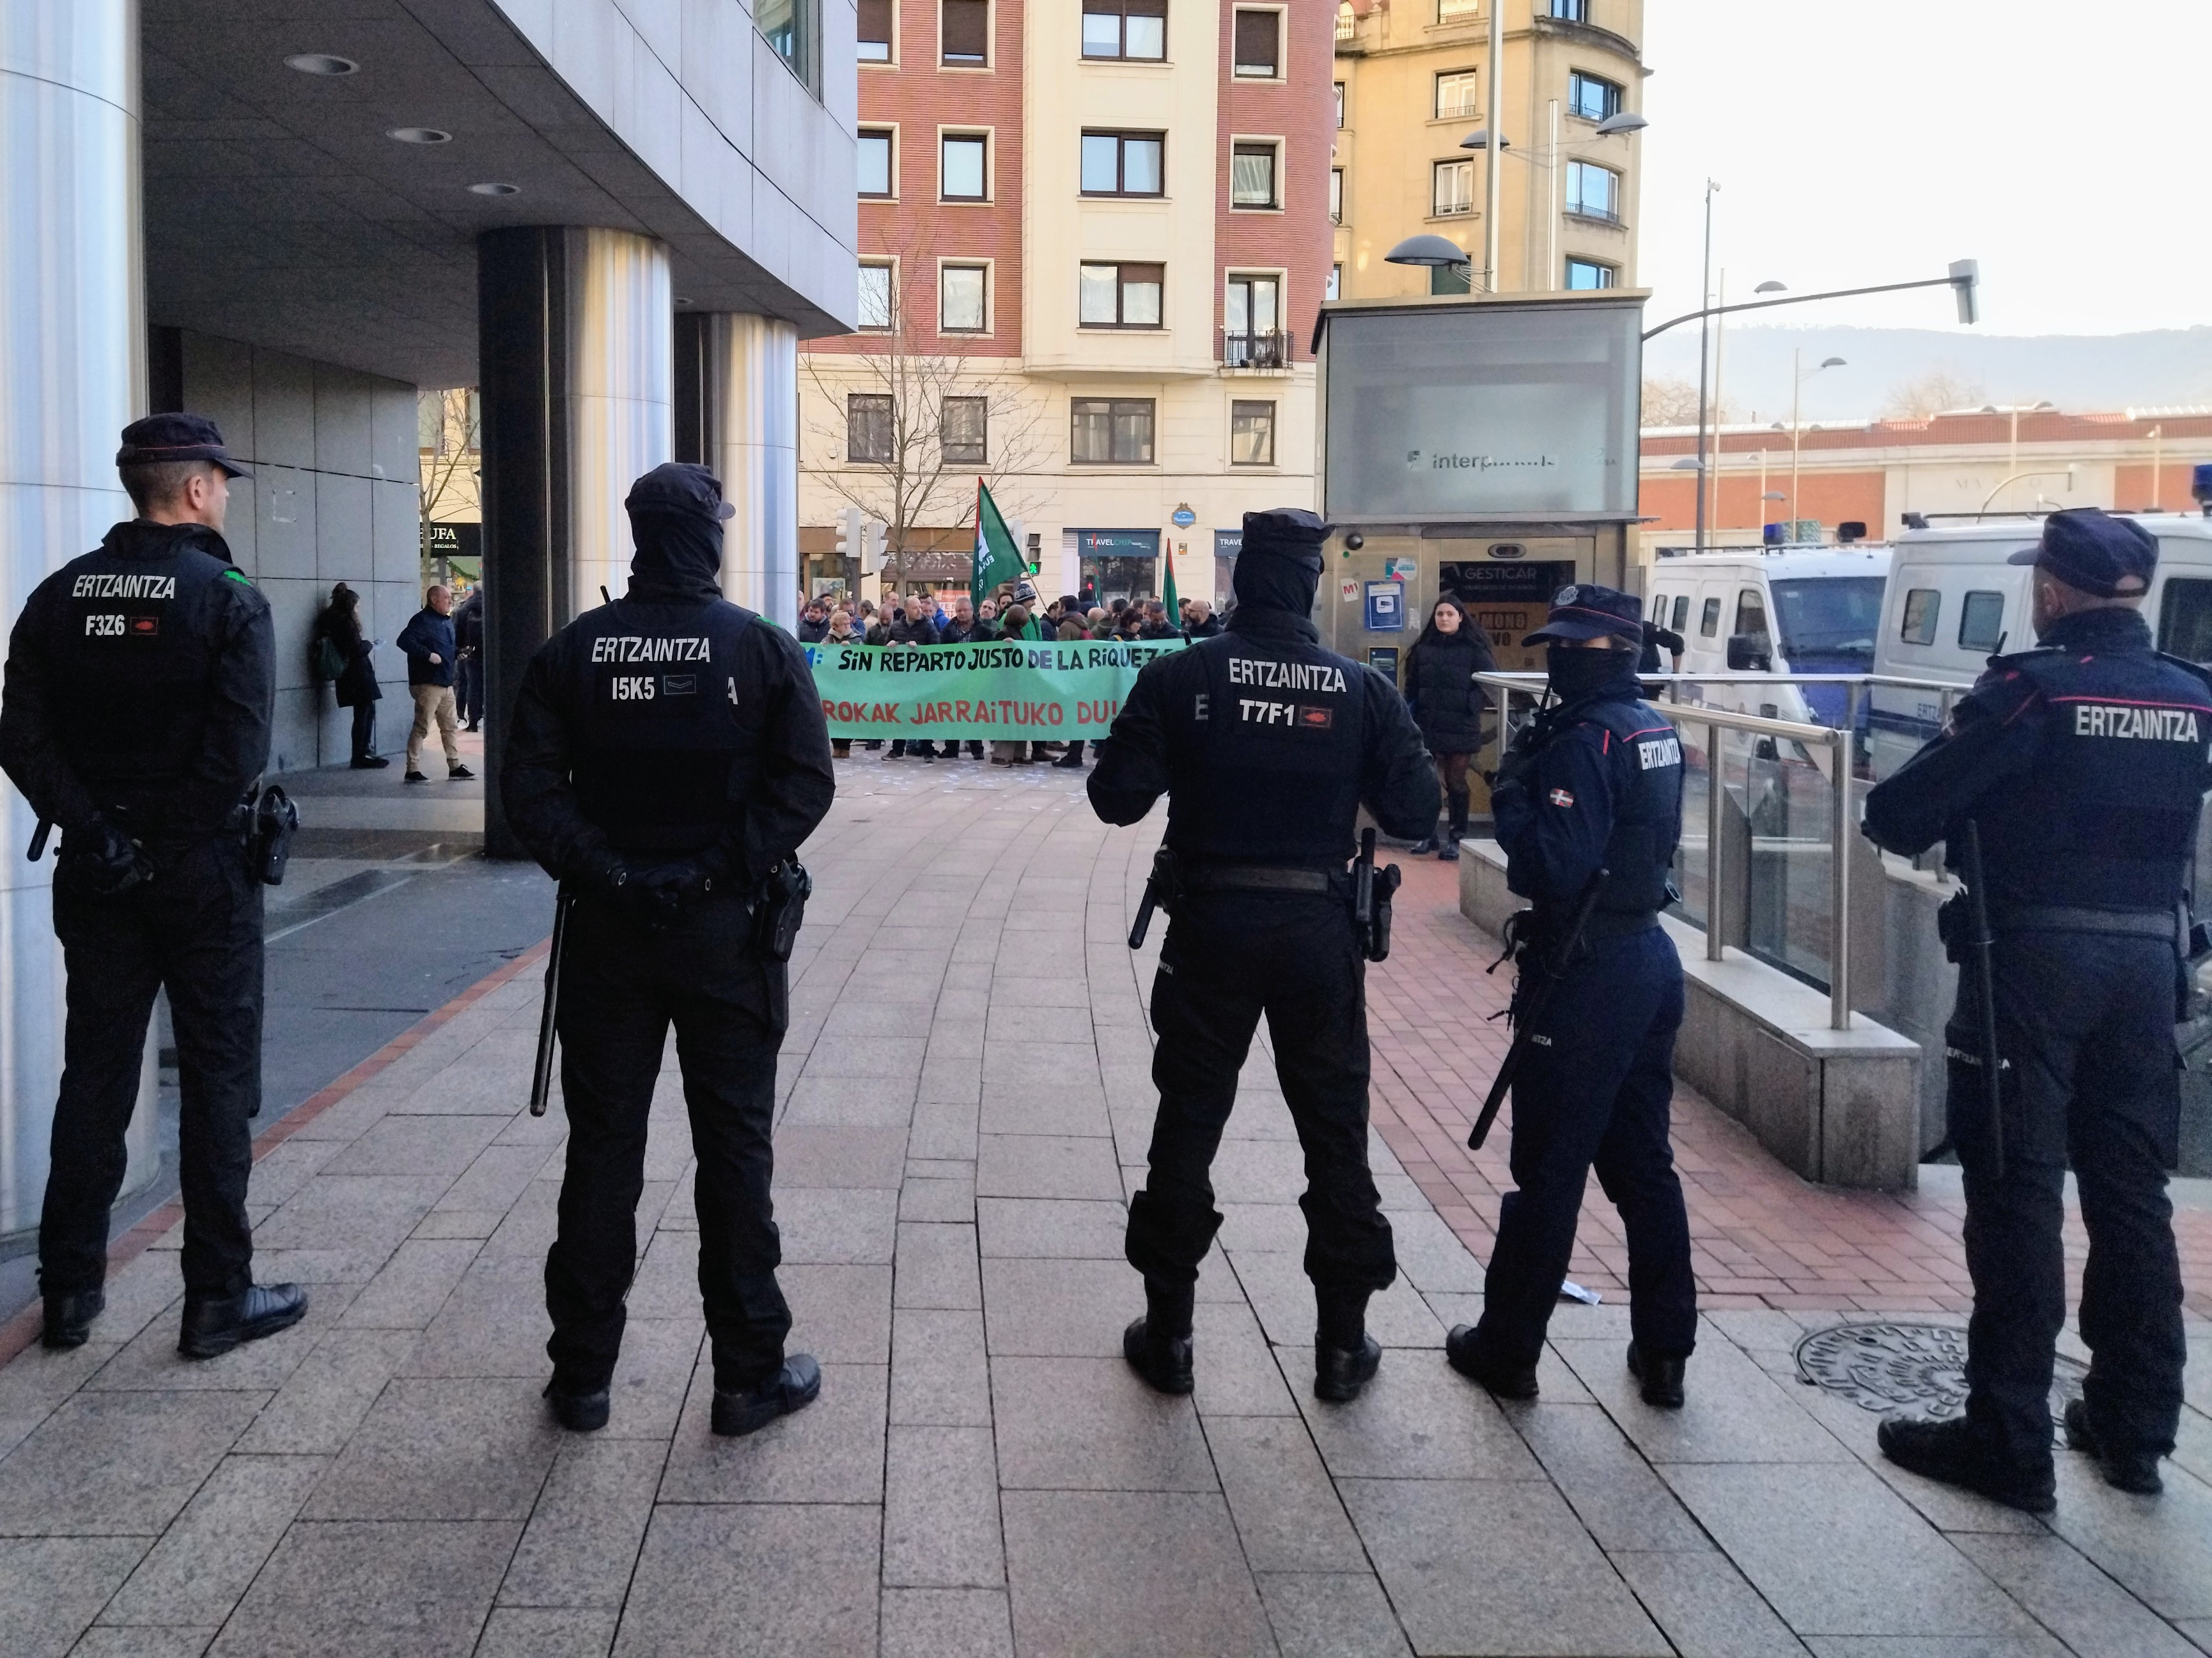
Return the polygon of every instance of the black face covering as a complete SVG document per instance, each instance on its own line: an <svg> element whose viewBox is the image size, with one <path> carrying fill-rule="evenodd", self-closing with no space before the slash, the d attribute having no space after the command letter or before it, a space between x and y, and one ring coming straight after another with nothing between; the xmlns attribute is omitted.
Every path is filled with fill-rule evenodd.
<svg viewBox="0 0 2212 1658"><path fill-rule="evenodd" d="M1547 643L1547 666L1551 685L1563 700L1571 701L1610 687L1617 681L1633 689L1636 657L1632 652L1586 647L1553 641Z"/></svg>
<svg viewBox="0 0 2212 1658"><path fill-rule="evenodd" d="M1231 579L1238 607L1285 611L1302 617L1310 616L1322 571L1321 558L1297 559L1272 554L1246 555L1237 558Z"/></svg>
<svg viewBox="0 0 2212 1658"><path fill-rule="evenodd" d="M629 597L642 600L710 599L720 597L719 578L724 530L721 522L690 513L633 512L630 515L636 551L632 562Z"/></svg>

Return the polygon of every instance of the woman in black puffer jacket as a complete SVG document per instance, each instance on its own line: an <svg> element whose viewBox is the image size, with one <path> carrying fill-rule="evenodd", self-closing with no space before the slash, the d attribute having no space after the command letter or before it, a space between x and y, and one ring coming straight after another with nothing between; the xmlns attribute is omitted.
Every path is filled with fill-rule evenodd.
<svg viewBox="0 0 2212 1658"><path fill-rule="evenodd" d="M1416 854L1436 851L1443 859L1455 861L1469 811L1468 759L1480 748L1482 716L1487 704L1484 693L1471 682L1474 673L1493 671L1496 666L1488 638L1457 599L1447 597L1437 599L1429 621L1407 657L1404 695L1435 761L1449 807L1449 830L1441 841L1432 835L1411 848Z"/></svg>

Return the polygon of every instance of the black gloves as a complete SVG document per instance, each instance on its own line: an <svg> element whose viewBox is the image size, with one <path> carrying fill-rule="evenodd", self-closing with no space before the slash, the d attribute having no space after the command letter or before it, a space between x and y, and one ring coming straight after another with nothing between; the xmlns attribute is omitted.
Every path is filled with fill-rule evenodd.
<svg viewBox="0 0 2212 1658"><path fill-rule="evenodd" d="M119 896L152 878L155 871L142 846L119 824L103 814L95 813L82 827L66 831L58 862L87 890L99 896Z"/></svg>
<svg viewBox="0 0 2212 1658"><path fill-rule="evenodd" d="M628 885L632 908L651 925L667 926L678 920L713 889L713 877L699 860L694 859L654 865L634 874Z"/></svg>

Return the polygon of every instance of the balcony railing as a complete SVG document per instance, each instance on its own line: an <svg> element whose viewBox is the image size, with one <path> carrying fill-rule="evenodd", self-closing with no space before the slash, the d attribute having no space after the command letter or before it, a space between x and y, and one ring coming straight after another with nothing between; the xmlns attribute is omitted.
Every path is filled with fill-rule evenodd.
<svg viewBox="0 0 2212 1658"><path fill-rule="evenodd" d="M1286 331L1243 332L1224 330L1220 361L1225 368L1278 369L1290 367L1292 353L1292 336Z"/></svg>

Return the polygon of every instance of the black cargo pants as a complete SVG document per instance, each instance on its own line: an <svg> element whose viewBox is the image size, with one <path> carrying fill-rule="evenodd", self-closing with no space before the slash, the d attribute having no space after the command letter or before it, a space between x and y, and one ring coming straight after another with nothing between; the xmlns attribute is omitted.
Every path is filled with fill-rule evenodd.
<svg viewBox="0 0 2212 1658"><path fill-rule="evenodd" d="M618 1353L636 1257L635 1213L642 1187L648 1115L670 1024L673 1023L697 1167L695 1191L700 1234L699 1280L718 1388L748 1388L777 1372L792 1319L774 1274L781 1257L770 1196L775 1066L787 1017L786 969L754 949L746 906L733 896L702 902L672 927L652 927L607 899L584 896L572 911L559 1007L562 1089L570 1127L556 1238L545 1265L548 1309L555 1328L547 1350L565 1387L591 1392L608 1385Z"/></svg>
<svg viewBox="0 0 2212 1658"><path fill-rule="evenodd" d="M263 886L249 870L241 834L155 847L155 878L118 896L88 893L65 859L57 867L52 919L64 952L66 1012L64 1066L51 1140L52 1159L40 1230L40 1285L46 1297L88 1292L103 1284L111 1212L126 1170L125 1132L137 1102L149 1023L156 991L167 989L178 1048L180 1091L179 1176L185 1217L180 1266L187 1296L195 1300L240 1295L251 1284L252 1234L245 1203L252 1163L251 1116L258 1109L264 988Z"/></svg>
<svg viewBox="0 0 2212 1658"><path fill-rule="evenodd" d="M2002 1180L1991 1169L1987 1100L1978 1062L1978 990L1972 969L1961 969L1958 1001L1948 1029L1948 1125L1964 1169L1966 1257L1975 1294L1969 1328L1967 1417L1983 1430L1995 1452L2019 1468L2048 1467L2051 1455L2051 1394L2056 1339L2064 1323L2063 1178L2070 1159L2089 1242L2079 1315L2080 1333L2094 1357L2084 1394L2095 1431L2105 1442L2164 1455L2175 1445L2185 1357L2181 1280L2166 1178L2178 1151L2179 1100L2174 1034L2176 955L2159 938L2053 932L2024 932L1999 938L1993 952L2000 1055L2006 1066Z"/></svg>
<svg viewBox="0 0 2212 1658"><path fill-rule="evenodd" d="M1361 1296L1389 1287L1395 1273L1393 1240L1368 1163L1369 1043L1364 1016L1364 966L1346 899L1336 896L1218 893L1187 896L1166 936L1150 1005L1157 1042L1152 1075L1161 1097L1151 1146L1148 1184L1132 1199L1126 1239L1127 1260L1147 1278L1174 1286L1191 1284L1220 1224L1209 1169L1235 1102L1239 1072L1263 1013L1275 1048L1277 1072L1304 1151L1308 1187L1299 1201L1310 1230L1304 1267L1320 1295Z"/></svg>

